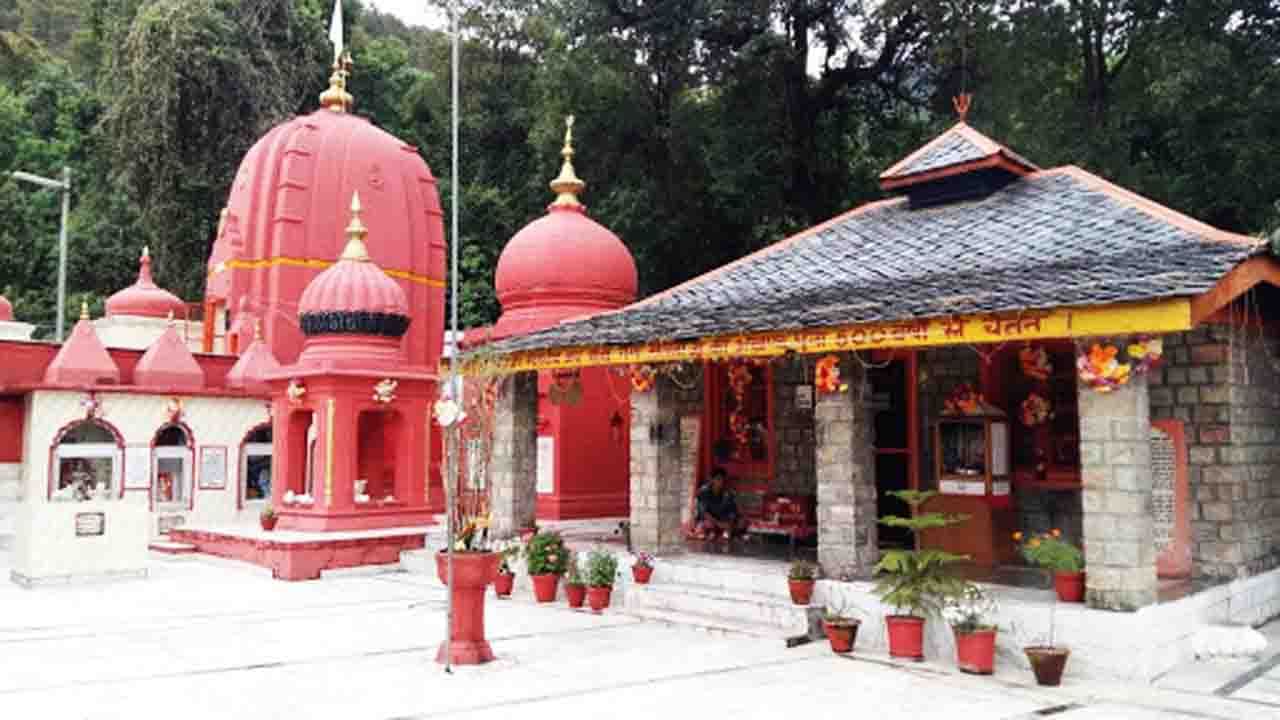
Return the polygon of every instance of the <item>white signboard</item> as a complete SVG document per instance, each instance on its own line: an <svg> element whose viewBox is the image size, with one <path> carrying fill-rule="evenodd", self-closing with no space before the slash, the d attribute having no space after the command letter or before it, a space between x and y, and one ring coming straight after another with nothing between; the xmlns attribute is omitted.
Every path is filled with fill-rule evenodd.
<svg viewBox="0 0 1280 720"><path fill-rule="evenodd" d="M128 446L125 451L125 489L148 490L151 486L151 450L149 446Z"/></svg>
<svg viewBox="0 0 1280 720"><path fill-rule="evenodd" d="M537 443L536 489L539 494L548 494L554 492L554 438L550 436L538 436Z"/></svg>

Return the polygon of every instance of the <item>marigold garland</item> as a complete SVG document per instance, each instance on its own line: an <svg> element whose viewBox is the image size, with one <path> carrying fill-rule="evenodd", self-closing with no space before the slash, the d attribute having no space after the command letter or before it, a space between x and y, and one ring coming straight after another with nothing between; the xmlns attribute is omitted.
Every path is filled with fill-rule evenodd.
<svg viewBox="0 0 1280 720"><path fill-rule="evenodd" d="M815 367L815 386L818 391L824 393L831 393L838 392L841 388L840 378L839 357L833 354L825 356L818 361Z"/></svg>
<svg viewBox="0 0 1280 720"><path fill-rule="evenodd" d="M1094 343L1087 352L1081 352L1077 359L1077 370L1080 381L1096 392L1110 392L1125 385L1134 377L1138 377L1156 367L1162 362L1162 341L1158 338L1140 337L1124 346L1124 353L1117 345Z"/></svg>
<svg viewBox="0 0 1280 720"><path fill-rule="evenodd" d="M1021 404L1020 420L1027 427L1035 427L1041 425L1051 417L1052 411L1051 403L1045 398L1032 391Z"/></svg>
<svg viewBox="0 0 1280 720"><path fill-rule="evenodd" d="M631 367L630 372L630 379L633 391L643 393L650 391L654 386L656 375L653 367L648 365L636 365Z"/></svg>
<svg viewBox="0 0 1280 720"><path fill-rule="evenodd" d="M1040 346L1029 346L1019 350L1019 359L1021 370L1025 376L1038 380L1045 381L1051 375L1053 368L1045 349Z"/></svg>
<svg viewBox="0 0 1280 720"><path fill-rule="evenodd" d="M975 415L982 414L988 405L983 395L975 390L969 383L963 383L955 387L949 397L944 400L944 413L948 415Z"/></svg>

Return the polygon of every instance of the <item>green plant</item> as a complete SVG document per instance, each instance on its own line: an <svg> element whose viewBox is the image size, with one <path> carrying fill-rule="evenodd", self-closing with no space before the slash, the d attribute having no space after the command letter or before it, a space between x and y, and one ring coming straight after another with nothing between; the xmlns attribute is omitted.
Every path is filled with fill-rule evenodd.
<svg viewBox="0 0 1280 720"><path fill-rule="evenodd" d="M1077 547L1061 538L1061 530L1053 529L1048 532L1030 536L1025 539L1022 532L1014 532L1014 540L1020 543L1020 552L1028 562L1051 570L1065 572L1080 572L1084 566L1084 557Z"/></svg>
<svg viewBox="0 0 1280 720"><path fill-rule="evenodd" d="M586 565L586 579L589 587L612 587L617 574L618 562L611 552L601 549L594 549L589 553Z"/></svg>
<svg viewBox="0 0 1280 720"><path fill-rule="evenodd" d="M269 519L276 515L274 508L270 504L266 504L262 509L260 513L260 517Z"/></svg>
<svg viewBox="0 0 1280 720"><path fill-rule="evenodd" d="M809 581L816 580L818 575L818 566L813 563L801 560L797 560L791 564L788 576L788 580L805 581Z"/></svg>
<svg viewBox="0 0 1280 720"><path fill-rule="evenodd" d="M948 599L959 596L963 591L966 583L951 572L951 565L967 560L968 556L937 550L910 550L894 549L885 551L875 569L877 577L874 592L886 603L897 609L899 614L922 616L937 614ZM912 512L912 517L886 516L879 521L886 526L907 528L917 533L923 530L943 528L959 524L967 520L968 516L921 511L921 506L938 493L931 491L900 490L888 493L908 503Z"/></svg>
<svg viewBox="0 0 1280 720"><path fill-rule="evenodd" d="M824 608L823 619L827 624L840 627L851 626L860 623L860 620L852 616L844 604L842 604L837 607L829 605Z"/></svg>
<svg viewBox="0 0 1280 720"><path fill-rule="evenodd" d="M972 633L978 631L995 629L995 624L990 620L997 610L994 598L976 584L965 582L959 594L948 599L942 610L943 618L959 633Z"/></svg>
<svg viewBox="0 0 1280 720"><path fill-rule="evenodd" d="M514 575L513 563L517 560L521 553L522 548L518 541L509 541L499 545L496 549L499 554L501 559L499 569L499 574Z"/></svg>
<svg viewBox="0 0 1280 720"><path fill-rule="evenodd" d="M565 579L566 586L582 586L586 584L578 560L577 553L571 551L569 555Z"/></svg>
<svg viewBox="0 0 1280 720"><path fill-rule="evenodd" d="M528 571L531 576L552 574L557 575L562 575L567 565L569 554L562 538L558 533L551 531L543 531L536 534L529 540L524 552Z"/></svg>

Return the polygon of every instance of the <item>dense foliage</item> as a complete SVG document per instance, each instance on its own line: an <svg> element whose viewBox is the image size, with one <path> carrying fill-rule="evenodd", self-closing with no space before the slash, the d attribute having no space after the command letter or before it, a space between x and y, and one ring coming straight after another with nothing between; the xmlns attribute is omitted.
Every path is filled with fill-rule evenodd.
<svg viewBox="0 0 1280 720"><path fill-rule="evenodd" d="M1280 11L1268 0L540 0L464 0L460 311L466 325L491 322L498 312L491 276L503 244L549 202L564 114L577 114L577 163L592 214L620 235L638 258L643 294L660 290L879 195L876 174L954 120L949 99L962 90L976 94L970 122L1043 166L1074 162L1206 221L1240 232L1266 232L1275 222L1280 176L1268 163L1280 133ZM0 172L18 169L55 177L67 164L75 181L68 312L77 312L82 297L99 313L103 297L131 281L141 245L151 245L160 281L192 301L200 298L207 254L238 160L263 131L291 114L312 110L326 81L328 0L0 0ZM414 27L346 0L356 110L421 149L449 200L449 41L441 31ZM0 180L0 288L14 303L19 317L52 327L58 214L56 193Z"/></svg>

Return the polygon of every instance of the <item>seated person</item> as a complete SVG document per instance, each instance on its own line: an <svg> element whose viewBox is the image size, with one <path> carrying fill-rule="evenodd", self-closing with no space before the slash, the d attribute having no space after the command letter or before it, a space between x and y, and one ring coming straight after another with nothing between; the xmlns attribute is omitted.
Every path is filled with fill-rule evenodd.
<svg viewBox="0 0 1280 720"><path fill-rule="evenodd" d="M717 467L712 470L710 481L700 489L697 495L697 510L694 523L694 535L699 538L721 535L728 540L733 533L743 530L745 525L737 507L733 492L725 487L727 480L727 473L723 468Z"/></svg>

